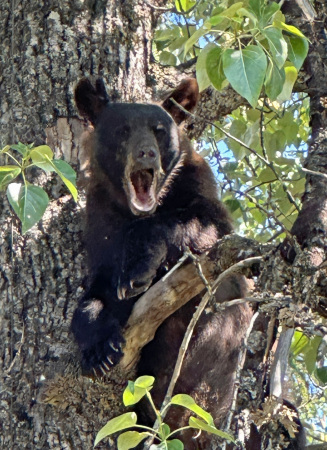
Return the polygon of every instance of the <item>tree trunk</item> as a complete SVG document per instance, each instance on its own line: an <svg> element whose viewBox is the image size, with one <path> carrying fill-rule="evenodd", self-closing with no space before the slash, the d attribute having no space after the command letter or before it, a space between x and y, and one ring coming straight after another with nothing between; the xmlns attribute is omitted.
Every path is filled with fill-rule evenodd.
<svg viewBox="0 0 327 450"><path fill-rule="evenodd" d="M78 355L69 330L72 314L82 293L87 273L81 231L83 199L76 205L69 195L58 198L65 191L57 180L46 181L40 174L37 180L47 188L50 198L56 198L48 208L43 221L24 236L20 235L20 226L3 195L0 198L1 223L0 254L1 328L0 391L1 399L0 418L1 424L0 447L10 449L91 448L96 433L121 402L122 381L112 372L114 384L96 383L78 376ZM83 76L104 76L110 97L130 101L151 99L151 90L148 86L149 64L153 24L152 10L142 1L76 1L51 0L46 2L7 0L0 3L0 27L2 62L0 90L1 102L1 144L48 142L57 157L63 157L77 169L87 161L79 142L84 126L77 116L73 100L74 85ZM51 379L51 388L44 389Z"/></svg>

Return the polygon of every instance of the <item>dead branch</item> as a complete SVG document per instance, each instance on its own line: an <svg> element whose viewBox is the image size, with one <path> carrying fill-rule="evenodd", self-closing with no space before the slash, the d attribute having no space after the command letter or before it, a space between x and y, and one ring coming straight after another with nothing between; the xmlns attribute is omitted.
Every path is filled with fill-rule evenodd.
<svg viewBox="0 0 327 450"><path fill-rule="evenodd" d="M126 342L124 353L120 366L125 372L131 369L137 361L141 349L152 340L157 329L163 321L204 289L204 285L193 262L185 262L178 270L172 269L168 274L149 289L136 303L126 327L124 335ZM262 255L262 251L256 242L234 235L221 240L207 255L202 255L199 259L205 278L212 282L223 272L233 265L240 261L245 257ZM253 242L253 247L249 246L249 242ZM242 253L242 248L247 250ZM240 272L243 266L239 268ZM217 262L219 261L219 268Z"/></svg>

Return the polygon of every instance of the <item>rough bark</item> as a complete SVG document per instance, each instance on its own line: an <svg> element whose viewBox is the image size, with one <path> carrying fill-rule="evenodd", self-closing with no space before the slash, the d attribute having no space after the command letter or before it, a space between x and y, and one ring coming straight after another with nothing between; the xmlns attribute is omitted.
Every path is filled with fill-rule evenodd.
<svg viewBox="0 0 327 450"><path fill-rule="evenodd" d="M11 449L59 449L92 448L95 434L108 419L120 411L121 395L126 377L116 368L105 381L94 382L80 376L77 351L69 331L70 320L77 301L83 291L87 274L82 241L83 197L76 206L68 195L61 196L64 191L61 184L55 179L48 181L37 173L38 181L46 187L52 201L42 222L24 236L20 236L20 227L3 195L0 196L0 420L0 447ZM162 71L150 62L152 27L157 14L143 1L49 0L45 2L6 0L0 2L0 30L1 48L0 71L0 145L19 141L41 143L47 140L57 157L63 157L77 168L85 166L87 159L81 144L82 122L77 118L73 100L73 87L81 76L103 76L108 83L111 100L148 100L174 84L173 78L183 76L165 68L164 82L157 80ZM299 218L297 236L306 231L301 243L310 249L309 253L299 251L292 265L283 261L277 251L265 260L258 285L259 295L277 297L262 313L270 316L279 308L278 293L291 291L298 304L286 303L283 320L288 323L305 324L310 314L301 304L315 305L319 297L322 310L326 294L325 267L313 271L325 258L326 221L325 217L326 185L324 178L310 174L308 178L303 211ZM310 56L301 77L301 90L306 89L312 98L313 136L309 152L307 169L320 172L326 170L326 111L323 99L326 94L326 37L323 31L327 15L325 1L316 0L314 4L319 16L311 25L291 1L284 4L291 6L290 16L311 40ZM249 367L242 372L241 389L237 408L258 409L262 400L262 388L266 367L260 363L266 344L266 330L258 326L253 334ZM199 114L214 119L235 109L243 100L229 89L221 93L206 92L200 105ZM234 252L248 254L250 244L240 240ZM193 135L197 137L204 127L193 125ZM241 414L238 422L246 421L246 415ZM311 258L317 254L317 264ZM165 3L153 0L153 4ZM254 350L259 349L257 359Z"/></svg>

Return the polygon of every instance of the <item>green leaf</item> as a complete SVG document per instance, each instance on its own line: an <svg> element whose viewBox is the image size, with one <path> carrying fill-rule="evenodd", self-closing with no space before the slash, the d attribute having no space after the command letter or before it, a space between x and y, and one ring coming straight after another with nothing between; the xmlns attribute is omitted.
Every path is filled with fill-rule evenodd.
<svg viewBox="0 0 327 450"><path fill-rule="evenodd" d="M247 130L247 126L246 125L243 121L237 119L232 122L229 132L232 136L242 141L243 141L243 137ZM246 150L244 146L240 144L233 139L232 138L228 138L227 140L228 146L233 152L236 159L240 160L243 159L246 154Z"/></svg>
<svg viewBox="0 0 327 450"><path fill-rule="evenodd" d="M153 376L149 376L145 375L144 376L138 377L135 381L135 385L141 388L148 389L148 390L152 389L155 379Z"/></svg>
<svg viewBox="0 0 327 450"><path fill-rule="evenodd" d="M276 180L276 176L269 167L267 167L263 169L257 178L258 181L261 182L271 182Z"/></svg>
<svg viewBox="0 0 327 450"><path fill-rule="evenodd" d="M129 381L128 385L124 391L123 396L123 402L125 406L129 406L137 403L145 396L147 392L151 390L154 382L154 377L148 376L143 376L138 378L135 382Z"/></svg>
<svg viewBox="0 0 327 450"><path fill-rule="evenodd" d="M300 29L299 31L296 27L287 24L278 20L276 20L273 22L273 26L275 27L286 31L297 36L301 37L305 39L305 36L301 33Z"/></svg>
<svg viewBox="0 0 327 450"><path fill-rule="evenodd" d="M240 50L227 49L223 55L223 63L224 73L234 89L241 95L246 98L253 107L255 107L259 98L264 80L267 67L267 60L264 51L259 47L252 45L250 45L244 49Z"/></svg>
<svg viewBox="0 0 327 450"><path fill-rule="evenodd" d="M270 51L273 58L276 62L279 69L282 68L287 58L288 50L287 43L282 34L281 30L276 28L270 27L263 31L264 36L267 38Z"/></svg>
<svg viewBox="0 0 327 450"><path fill-rule="evenodd" d="M168 51L161 51L159 59L160 59L160 63L164 65L175 66L177 63L177 59L175 55Z"/></svg>
<svg viewBox="0 0 327 450"><path fill-rule="evenodd" d="M211 415L196 404L192 397L186 394L179 394L174 396L171 400L171 404L182 406L190 410L205 420L208 424L213 425L215 424Z"/></svg>
<svg viewBox="0 0 327 450"><path fill-rule="evenodd" d="M285 76L285 69L279 69L276 64L269 60L269 64L268 68L265 83L265 90L268 97L273 101L277 99L278 95L282 92L283 86L285 82L286 77Z"/></svg>
<svg viewBox="0 0 327 450"><path fill-rule="evenodd" d="M194 45L196 44L198 40L210 30L210 26L209 25L209 29L207 25L201 27L194 32L186 42L184 48L184 57L193 46Z"/></svg>
<svg viewBox="0 0 327 450"><path fill-rule="evenodd" d="M163 423L162 428L162 438L163 440L167 438L168 435L169 437L170 432L170 428L167 424Z"/></svg>
<svg viewBox="0 0 327 450"><path fill-rule="evenodd" d="M101 440L110 435L117 432L134 426L137 422L137 415L133 412L128 412L112 419L103 427L100 430L97 434L95 439L94 446L96 446Z"/></svg>
<svg viewBox="0 0 327 450"><path fill-rule="evenodd" d="M36 147L31 150L30 155L31 158L33 162L36 166L41 168L46 171L50 172L54 171L53 165L48 162L48 161L53 159L53 153L50 147L46 145L41 145L43 146Z"/></svg>
<svg viewBox="0 0 327 450"><path fill-rule="evenodd" d="M11 182L21 173L21 169L19 166L15 165L8 165L4 166L0 166L0 190L4 188L5 186Z"/></svg>
<svg viewBox="0 0 327 450"><path fill-rule="evenodd" d="M20 142L17 144L11 145L10 147L14 150L18 151L23 157L26 157L29 151L29 146L25 145Z"/></svg>
<svg viewBox="0 0 327 450"><path fill-rule="evenodd" d="M78 194L76 187L76 173L68 163L62 160L53 160L51 161L45 154L45 157L52 166L57 174L58 174L70 192L73 197L73 198L77 202Z"/></svg>
<svg viewBox="0 0 327 450"><path fill-rule="evenodd" d="M292 342L290 349L291 354L295 357L302 353L306 347L309 343L309 339L305 334L301 332L296 330L293 337Z"/></svg>
<svg viewBox="0 0 327 450"><path fill-rule="evenodd" d="M286 143L286 137L284 131L280 130L278 130L272 133L268 132L270 131L265 131L264 134L264 140L265 146L269 160L275 160L277 151L283 151L285 147Z"/></svg>
<svg viewBox="0 0 327 450"><path fill-rule="evenodd" d="M7 196L10 204L21 221L22 223L22 232L23 234L41 219L49 202L48 196L44 190L41 187L28 184L23 185L20 183L12 183L8 185L7 192Z"/></svg>
<svg viewBox="0 0 327 450"><path fill-rule="evenodd" d="M210 50L207 55L206 62L206 70L210 81L213 86L218 90L222 89L222 84L226 78L223 70L222 59L222 55L223 51L222 51L221 47L216 46Z"/></svg>
<svg viewBox="0 0 327 450"><path fill-rule="evenodd" d="M235 442L235 440L232 436L227 433L217 429L215 426L210 425L206 423L201 420L194 417L190 417L189 421L189 425L193 428L203 430L216 435L226 440L233 442Z"/></svg>
<svg viewBox="0 0 327 450"><path fill-rule="evenodd" d="M228 8L217 15L215 15L209 19L209 23L214 26L217 25L223 20L227 18L230 19L234 17L236 12L243 6L243 2L237 2Z"/></svg>
<svg viewBox="0 0 327 450"><path fill-rule="evenodd" d="M288 45L288 58L294 65L297 70L300 70L305 59L307 55L309 46L307 39L297 36L286 36L286 41Z"/></svg>
<svg viewBox="0 0 327 450"><path fill-rule="evenodd" d="M149 436L151 436L151 433L145 432L140 433L135 431L129 431L122 434L118 437L117 444L118 450L128 450L134 448L143 440Z"/></svg>
<svg viewBox="0 0 327 450"><path fill-rule="evenodd" d="M260 25L262 28L266 27L271 19L276 13L280 9L280 5L274 2L273 2L269 4L264 8L260 21Z"/></svg>
<svg viewBox="0 0 327 450"><path fill-rule="evenodd" d="M287 64L284 68L285 74L285 81L281 93L278 95L277 100L279 103L283 103L283 102L288 100L292 97L291 96L294 84L297 78L297 71L295 67L293 65L289 65L286 63Z"/></svg>
<svg viewBox="0 0 327 450"><path fill-rule="evenodd" d="M176 9L180 12L182 7L182 12L186 12L196 4L196 1L194 0L175 0L175 5Z"/></svg>
<svg viewBox="0 0 327 450"><path fill-rule="evenodd" d="M155 38L153 39L158 42L163 41L163 42L172 40L176 38L180 37L180 31L179 27L175 26L173 28L169 28L164 30L157 30L155 34Z"/></svg>
<svg viewBox="0 0 327 450"><path fill-rule="evenodd" d="M316 365L318 349L322 339L320 336L315 336L309 340L309 344L305 349L305 351L303 351L304 355L304 361L309 374L312 374L314 370Z"/></svg>
<svg viewBox="0 0 327 450"><path fill-rule="evenodd" d="M170 450L184 450L184 446L182 442L181 441L177 439L175 439L167 441L167 449Z"/></svg>
<svg viewBox="0 0 327 450"><path fill-rule="evenodd" d="M206 63L208 53L213 49L217 47L214 43L209 43L202 49L198 56L196 64L196 76L199 87L200 92L201 92L209 86L210 86L211 82L207 72Z"/></svg>
<svg viewBox="0 0 327 450"><path fill-rule="evenodd" d="M318 368L316 370L316 375L319 380L320 381L324 384L327 384L327 368L325 365L324 367Z"/></svg>
<svg viewBox="0 0 327 450"><path fill-rule="evenodd" d="M249 0L249 7L251 11L255 14L258 19L262 16L262 14L264 7L265 1L263 0Z"/></svg>

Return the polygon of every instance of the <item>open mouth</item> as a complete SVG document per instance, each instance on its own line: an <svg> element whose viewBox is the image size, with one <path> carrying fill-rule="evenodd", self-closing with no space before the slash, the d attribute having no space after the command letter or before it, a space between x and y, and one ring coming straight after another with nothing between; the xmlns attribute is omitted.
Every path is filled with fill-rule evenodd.
<svg viewBox="0 0 327 450"><path fill-rule="evenodd" d="M128 183L129 190L130 194L130 200L133 207L139 212L148 212L154 209L156 205L156 187L157 181L153 169L144 169L135 171L130 174L130 179Z"/></svg>

